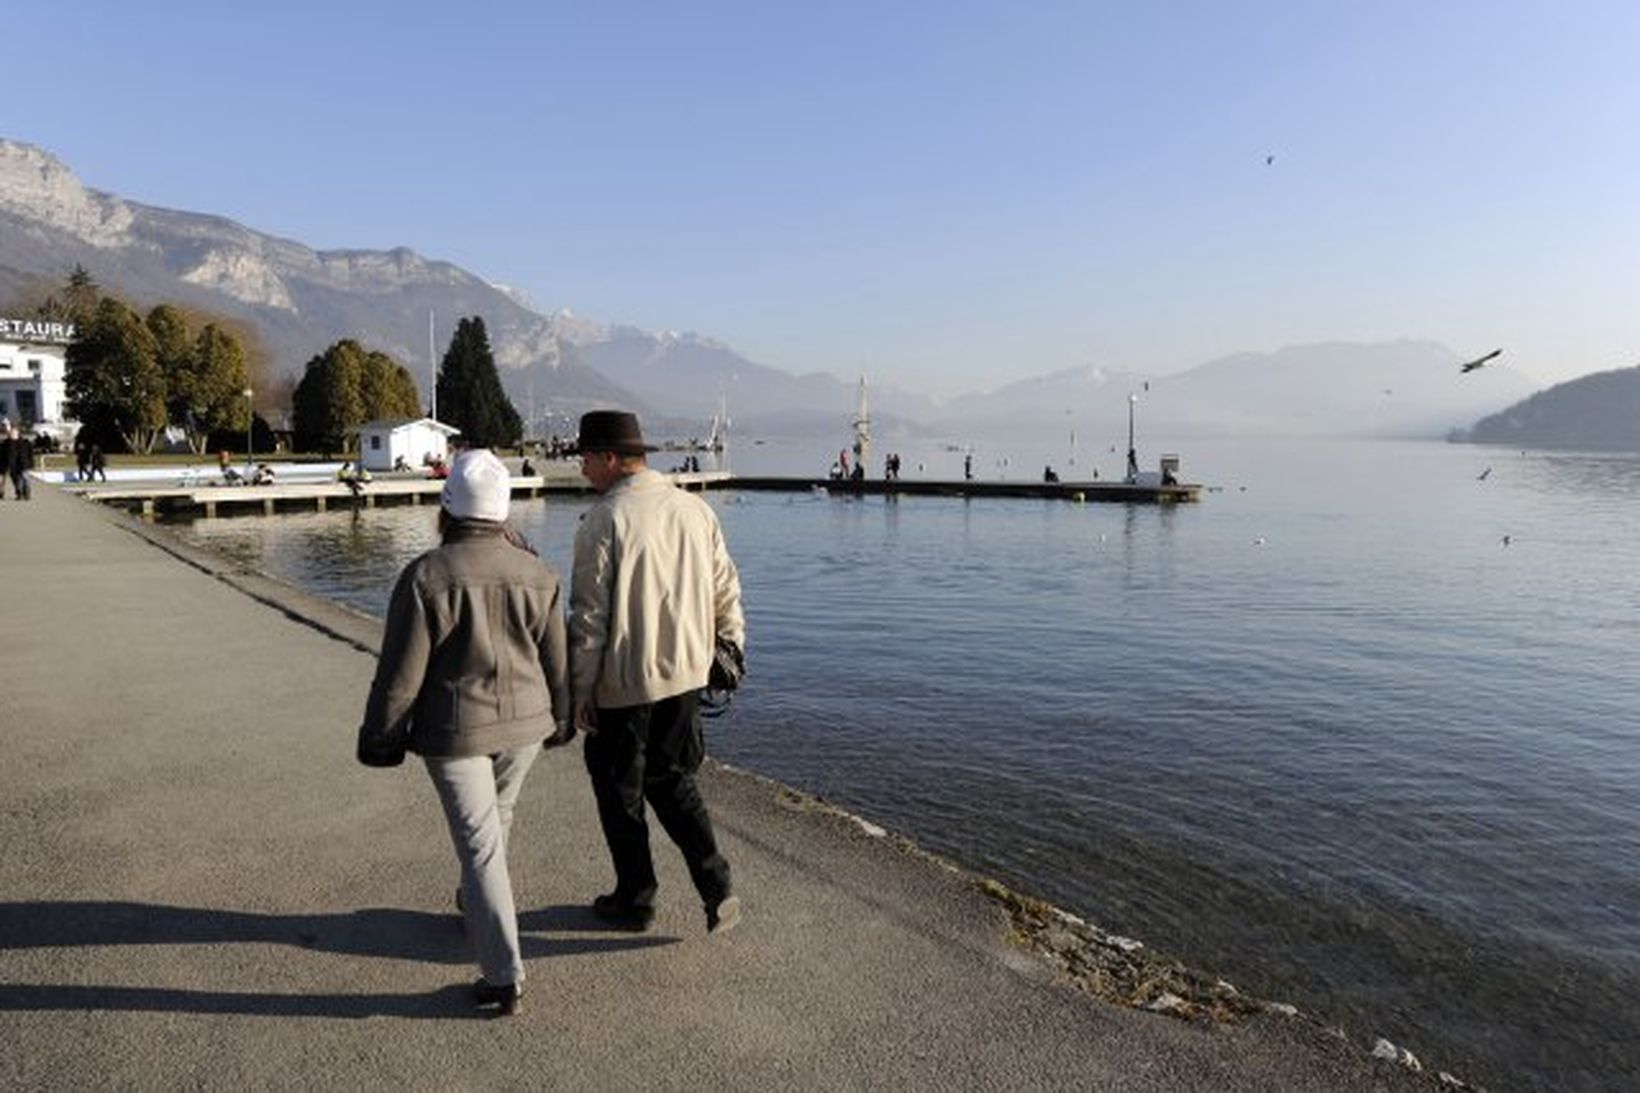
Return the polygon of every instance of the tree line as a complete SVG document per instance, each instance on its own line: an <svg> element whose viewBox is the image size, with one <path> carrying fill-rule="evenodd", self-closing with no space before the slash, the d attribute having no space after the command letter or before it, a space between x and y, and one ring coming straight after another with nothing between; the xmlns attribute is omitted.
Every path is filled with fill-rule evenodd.
<svg viewBox="0 0 1640 1093"><path fill-rule="evenodd" d="M355 449L359 428L368 422L419 416L419 391L411 375L387 355L346 338L309 361L292 397L294 442L299 450L331 453ZM523 421L502 387L482 318L466 316L459 321L436 378L438 417L461 431L462 443L475 447L509 447L520 443Z"/></svg>
<svg viewBox="0 0 1640 1093"><path fill-rule="evenodd" d="M111 450L151 453L168 427L180 428L191 451L201 455L227 434L244 434L255 419L246 390L269 391L269 364L253 327L174 304L160 304L143 314L114 295L104 293L84 268L77 265L64 286L33 308L43 319L73 323L77 334L67 350L67 412L81 423L81 437ZM359 428L370 421L415 418L424 412L415 378L387 354L344 338L309 360L290 395L292 441L297 451L333 453L355 450ZM483 320L477 316L461 318L439 368L436 391L440 419L460 430L464 444L502 448L520 443L523 421L503 390Z"/></svg>
<svg viewBox="0 0 1640 1093"><path fill-rule="evenodd" d="M248 428L251 410L242 394L267 363L254 330L235 321L169 303L159 304L144 314L117 296L103 292L85 268L77 265L60 290L49 295L35 309L44 319L72 323L77 335L66 351L67 413L80 423L83 438L108 448L150 453L169 426L181 428L192 451L203 453L214 433Z"/></svg>

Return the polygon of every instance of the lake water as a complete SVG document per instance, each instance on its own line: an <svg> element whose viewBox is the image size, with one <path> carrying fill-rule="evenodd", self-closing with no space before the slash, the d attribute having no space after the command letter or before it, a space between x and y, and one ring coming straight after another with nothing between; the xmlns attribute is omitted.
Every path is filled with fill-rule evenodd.
<svg viewBox="0 0 1640 1093"><path fill-rule="evenodd" d="M1432 443L1178 441L1188 479L1211 487L1199 504L1169 507L925 498L848 500L815 494L711 493L742 573L748 611L750 676L730 715L710 730L718 757L812 791L967 865L1349 1030L1358 1042L1385 1035L1435 1067L1505 1088L1635 1088L1640 1069L1640 458L1519 452ZM399 567L435 541L431 509L399 509L194 522L195 541L378 614ZM1071 480L1095 461L1066 444L982 445L974 460L979 477L1036 477L1047 462ZM517 503L514 520L566 574L579 500ZM735 452L740 472L822 471L834 456L770 442ZM906 443L904 473L960 478L962 452ZM1102 450L1096 460L1109 478L1122 457Z"/></svg>

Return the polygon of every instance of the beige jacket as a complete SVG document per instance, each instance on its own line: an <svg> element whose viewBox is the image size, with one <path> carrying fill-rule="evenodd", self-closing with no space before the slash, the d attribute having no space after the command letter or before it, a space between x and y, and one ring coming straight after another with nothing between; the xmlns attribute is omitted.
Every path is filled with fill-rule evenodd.
<svg viewBox="0 0 1640 1093"><path fill-rule="evenodd" d="M573 701L610 709L645 704L701 688L707 680L717 634L744 646L744 624L737 568L728 554L717 515L701 498L675 486L660 473L647 469L618 480L583 517L575 542L569 625L571 693Z"/></svg>
<svg viewBox="0 0 1640 1093"><path fill-rule="evenodd" d="M558 574L535 556L509 542L502 527L469 523L450 529L442 546L418 557L404 569L392 594L378 666L367 703L361 736L383 740L408 737L410 750L426 756L451 757L487 755L546 739L569 720L565 631Z"/></svg>

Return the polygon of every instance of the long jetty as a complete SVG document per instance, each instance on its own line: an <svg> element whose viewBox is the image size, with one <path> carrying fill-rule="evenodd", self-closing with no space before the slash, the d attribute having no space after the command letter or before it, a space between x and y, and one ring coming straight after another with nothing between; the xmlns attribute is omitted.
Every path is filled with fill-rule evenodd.
<svg viewBox="0 0 1640 1093"><path fill-rule="evenodd" d="M529 982L520 1015L484 1021L469 998L474 971L452 903L457 869L433 789L414 759L395 771L366 770L353 762L353 742L381 635L380 622L183 543L169 528L40 484L31 502L0 501L0 570L6 577L7 657L0 736L0 1089L993 1089L1191 1091L1436 1089L1435 1080L1376 1059L1311 1018L1248 1000L1230 1019L1197 1004L1190 983L1234 997L1163 960L1136 965L1131 996L1107 1001L1102 975L1148 952L916 849L873 825L768 779L709 763L702 784L746 910L735 932L710 937L681 860L657 825L652 833L661 883L656 929L643 935L608 932L586 908L612 878L577 742L542 756L517 807L509 850ZM736 701L735 721L760 732L756 680Z"/></svg>
<svg viewBox="0 0 1640 1093"><path fill-rule="evenodd" d="M425 477L379 476L356 488L337 481L280 483L269 485L176 484L163 482L79 483L65 485L65 489L149 517L223 516L233 514L321 511L337 507L437 504L443 482ZM720 471L670 473L672 479L686 488L698 490L741 490L767 492L826 492L842 496L923 496L973 498L1035 498L1071 501L1152 504L1197 502L1203 488L1196 484L1135 484L1108 481L1042 482L1035 481L906 479L837 480L819 477L749 476ZM514 498L586 494L591 488L578 475L514 476L512 486Z"/></svg>

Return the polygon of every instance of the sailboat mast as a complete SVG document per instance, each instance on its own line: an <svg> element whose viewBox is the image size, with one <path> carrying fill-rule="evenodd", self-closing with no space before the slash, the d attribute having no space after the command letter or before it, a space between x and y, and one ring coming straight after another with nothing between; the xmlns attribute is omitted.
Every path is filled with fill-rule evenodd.
<svg viewBox="0 0 1640 1093"><path fill-rule="evenodd" d="M859 382L857 411L853 424L855 435L853 448L856 459L856 464L863 472L868 465L871 441L870 434L866 376L862 375Z"/></svg>
<svg viewBox="0 0 1640 1093"><path fill-rule="evenodd" d="M428 338L429 346L429 357L431 377L431 416L433 420L437 421L437 372L438 366L435 349L434 320L434 310L429 308Z"/></svg>

